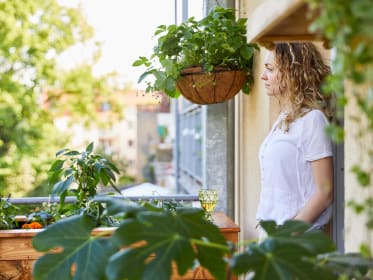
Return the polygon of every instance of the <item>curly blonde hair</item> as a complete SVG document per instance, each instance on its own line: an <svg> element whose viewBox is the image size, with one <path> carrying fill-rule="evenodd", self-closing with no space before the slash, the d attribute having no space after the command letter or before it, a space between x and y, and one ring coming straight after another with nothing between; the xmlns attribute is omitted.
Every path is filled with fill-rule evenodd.
<svg viewBox="0 0 373 280"><path fill-rule="evenodd" d="M325 64L320 53L314 44L308 43L278 43L274 45L274 58L280 74L280 88L286 88L285 98L289 107L289 111L284 121L285 131L288 131L290 123L307 113L310 109L321 109L327 117L330 117L330 96L325 96L321 91L321 87L324 80L330 72L330 67Z"/></svg>

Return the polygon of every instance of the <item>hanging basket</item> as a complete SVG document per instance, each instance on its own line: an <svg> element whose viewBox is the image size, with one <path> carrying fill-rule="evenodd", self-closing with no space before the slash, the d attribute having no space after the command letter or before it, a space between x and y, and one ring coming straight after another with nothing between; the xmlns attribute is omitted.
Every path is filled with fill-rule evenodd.
<svg viewBox="0 0 373 280"><path fill-rule="evenodd" d="M201 67L195 67L191 68L187 68L182 71L181 77L177 82L177 88L185 98L194 103L204 105L224 102L234 97L241 89L245 81L245 74L243 71L231 70L224 68L215 68L213 72L208 73L204 72Z"/></svg>

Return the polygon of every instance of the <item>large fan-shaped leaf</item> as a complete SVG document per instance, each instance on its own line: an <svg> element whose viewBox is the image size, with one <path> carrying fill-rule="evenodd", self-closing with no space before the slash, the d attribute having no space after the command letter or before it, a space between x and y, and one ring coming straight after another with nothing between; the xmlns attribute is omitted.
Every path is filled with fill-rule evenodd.
<svg viewBox="0 0 373 280"><path fill-rule="evenodd" d="M366 275L369 269L373 268L373 259L362 256L360 253L348 253L342 254L338 252L332 252L334 253L319 255L317 257L317 261L322 264L326 266L336 273L338 274L342 274L346 275L352 279L358 275L363 276L361 275Z"/></svg>
<svg viewBox="0 0 373 280"><path fill-rule="evenodd" d="M321 231L317 230L310 230L311 225L306 223L302 221L293 220L285 221L285 224L281 226L273 228L273 224L272 221L262 221L261 225L267 232L269 236L276 238L276 241L281 241L285 245L289 245L293 244L295 245L304 247L308 251L315 254L320 254L335 251L335 245L329 237Z"/></svg>
<svg viewBox="0 0 373 280"><path fill-rule="evenodd" d="M181 210L177 210L175 214L167 212L157 212L145 211L140 213L135 217L131 219L126 219L114 234L113 239L121 245L127 246L136 242L146 241L143 246L136 248L136 252L137 256L148 257L155 254L154 259L146 263L144 273L142 277L145 279L169 279L171 274L171 262L175 261L179 274L184 274L187 270L193 266L195 258L199 259L201 264L207 268L218 279L224 279L226 265L223 259L224 254L228 251L225 240L217 227L205 220L203 211L196 209L185 209ZM130 259L127 252L116 256L109 261L127 260L129 266L137 266L139 257ZM128 273L113 265L110 271L114 275L119 278L110 277L110 279L121 279L127 276ZM194 239L199 239L196 249L193 251ZM213 246L207 240L216 244L220 245L220 249ZM204 238L206 242L201 241Z"/></svg>
<svg viewBox="0 0 373 280"><path fill-rule="evenodd" d="M118 252L111 257L106 269L106 274L109 280L122 279L140 280L142 276L144 270L144 266L147 256L142 253L142 248L130 248L128 249L122 250ZM135 262L135 266L133 266Z"/></svg>
<svg viewBox="0 0 373 280"><path fill-rule="evenodd" d="M285 245L270 238L259 244L253 244L248 248L246 252L236 256L232 260L232 265L235 272L240 274L249 271L254 271L255 275L253 279L268 279L266 280L277 279L281 280L294 279L310 280L319 279L336 279L331 273L316 266L309 258L315 256L301 246L291 245Z"/></svg>
<svg viewBox="0 0 373 280"><path fill-rule="evenodd" d="M328 252L335 250L334 244L330 238L320 231L306 231L310 226L300 221L290 221L279 227L275 227L273 222L261 222L262 227L267 231L269 237L259 244L255 243L250 244L243 253L238 254L233 257L231 263L231 267L236 274L240 274L251 271L255 273L254 279L305 279L335 279L335 276L330 271L317 266L314 260L317 254Z"/></svg>
<svg viewBox="0 0 373 280"><path fill-rule="evenodd" d="M140 211L144 211L144 208L137 203L130 201L125 201L121 198L109 196L96 196L93 200L107 205L105 212L105 214L109 215L110 216L114 216L120 214L131 214L133 215Z"/></svg>
<svg viewBox="0 0 373 280"><path fill-rule="evenodd" d="M114 252L109 239L98 239L91 236L91 231L95 225L95 221L91 218L87 216L75 216L59 221L38 234L33 239L33 245L36 250L41 251L48 251L57 248L63 249L57 253L47 253L36 261L33 272L34 279L59 279L63 280L70 279L83 279L98 280L105 279L105 268L108 257ZM74 265L76 274L71 273Z"/></svg>

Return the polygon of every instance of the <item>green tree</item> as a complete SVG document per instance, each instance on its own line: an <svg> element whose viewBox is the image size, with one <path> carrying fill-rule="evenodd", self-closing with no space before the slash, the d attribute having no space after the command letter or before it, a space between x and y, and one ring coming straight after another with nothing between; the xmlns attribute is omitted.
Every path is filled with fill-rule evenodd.
<svg viewBox="0 0 373 280"><path fill-rule="evenodd" d="M93 98L92 93L97 86L105 88L103 81L92 76L91 66L87 66L63 75L58 71L56 59L60 53L79 42L83 42L92 37L93 31L78 9L61 6L56 0L14 0L0 2L0 147L0 194L6 195L10 191L14 196L23 195L42 183L46 178L50 163L54 158L54 151L66 144L67 135L60 135L53 125L52 110L42 102L45 89L59 86L62 92L69 91L72 84L80 90L76 93L90 95L90 99L84 98L75 98L70 111L84 113L91 111L92 102L99 102L98 98ZM85 73L81 83L78 77Z"/></svg>
<svg viewBox="0 0 373 280"><path fill-rule="evenodd" d="M92 126L104 127L108 128L116 121L121 118L124 104L122 102L124 99L120 97L128 90L117 89L118 86L110 82L116 80L116 73L110 73L95 78L91 64L83 63L68 71L64 70L59 71L59 79L45 90L45 102L54 118L68 115L71 123L79 123L87 127Z"/></svg>

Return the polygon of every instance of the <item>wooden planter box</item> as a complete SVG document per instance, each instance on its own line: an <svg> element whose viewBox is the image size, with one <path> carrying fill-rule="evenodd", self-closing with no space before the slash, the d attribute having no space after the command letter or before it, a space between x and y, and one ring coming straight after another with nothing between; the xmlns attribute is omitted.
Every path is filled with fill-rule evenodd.
<svg viewBox="0 0 373 280"><path fill-rule="evenodd" d="M32 246L32 237L43 229L28 230L0 230L0 279L25 280L32 280L32 266L36 259L44 254L34 250ZM232 220L223 213L214 213L214 222L220 229L227 241L238 242L238 233L240 230L238 226L232 222ZM175 267L173 270L172 280L201 279L214 279L209 273L208 271L200 267L189 271L182 277L178 276ZM104 231L108 232L108 228L98 228L92 234ZM232 277L231 279L236 279L236 277Z"/></svg>

